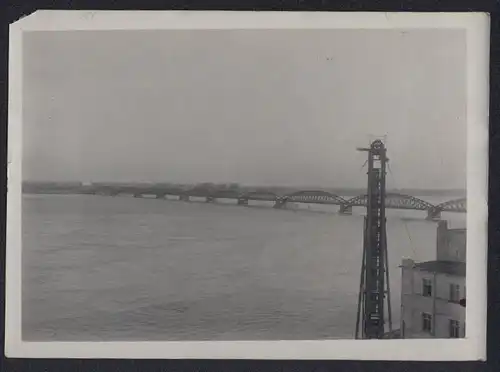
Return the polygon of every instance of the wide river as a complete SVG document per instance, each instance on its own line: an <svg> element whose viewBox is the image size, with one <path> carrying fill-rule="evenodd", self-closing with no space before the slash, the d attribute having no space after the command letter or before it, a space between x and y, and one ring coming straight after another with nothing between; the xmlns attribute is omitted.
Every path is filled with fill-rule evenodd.
<svg viewBox="0 0 500 372"><path fill-rule="evenodd" d="M93 341L132 340L250 340L352 338L354 334L362 249L363 208L355 209L352 216L337 215L338 206L301 205L301 210L276 210L264 205L245 207L224 203L214 204L119 197L47 195L23 195L23 339L28 340ZM436 246L436 222L425 221L426 212L390 210L388 214L388 245L390 260L390 279L395 329L399 326L401 258L407 257L422 260L433 259ZM465 214L449 214L442 217L449 219L451 227L464 227ZM422 198L432 203L449 199Z"/></svg>

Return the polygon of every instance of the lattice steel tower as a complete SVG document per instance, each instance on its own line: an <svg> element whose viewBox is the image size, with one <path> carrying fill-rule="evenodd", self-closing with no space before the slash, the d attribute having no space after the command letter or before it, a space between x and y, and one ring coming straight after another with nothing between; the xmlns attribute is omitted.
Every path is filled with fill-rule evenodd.
<svg viewBox="0 0 500 372"><path fill-rule="evenodd" d="M388 160L384 143L379 140L374 140L368 148L361 148L357 150L368 152L368 175L367 206L364 224L364 233L363 254L358 302L356 329L355 338L372 339L382 339L387 331L392 332L392 318L390 298L389 275L387 251L386 224L385 208L386 188L385 182L386 176L386 165ZM388 321L384 320L387 314ZM384 307L387 301L387 308ZM386 323L388 327L386 331Z"/></svg>

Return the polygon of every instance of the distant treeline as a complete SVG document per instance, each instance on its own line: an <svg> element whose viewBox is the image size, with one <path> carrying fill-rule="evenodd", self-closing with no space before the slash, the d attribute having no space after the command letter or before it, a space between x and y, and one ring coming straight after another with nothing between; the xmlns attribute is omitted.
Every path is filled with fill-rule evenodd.
<svg viewBox="0 0 500 372"><path fill-rule="evenodd" d="M94 186L135 187L158 189L206 190L207 191L236 191L240 192L259 191L264 191L271 192L282 195L305 190L320 190L343 196L354 196L361 195L366 193L366 189L358 188L327 188L316 186L290 187L276 186L244 186L237 183L212 183L208 182L193 184L163 183L127 183L105 182L98 182L90 184L86 184L81 182L40 182L24 181L22 187L24 193L41 193L45 194L52 193L78 193L84 189ZM454 196L461 197L465 196L465 190L455 189L408 189L388 189L387 192L403 194L414 196Z"/></svg>

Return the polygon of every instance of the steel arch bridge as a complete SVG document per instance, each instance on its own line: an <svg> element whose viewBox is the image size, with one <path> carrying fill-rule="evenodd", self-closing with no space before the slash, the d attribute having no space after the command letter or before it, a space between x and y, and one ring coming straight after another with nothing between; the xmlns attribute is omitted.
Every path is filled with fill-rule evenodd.
<svg viewBox="0 0 500 372"><path fill-rule="evenodd" d="M283 203L289 202L302 203L329 204L338 205L342 205L348 202L345 199L335 194L319 190L303 190L305 191L300 191L287 195L283 196L281 199Z"/></svg>
<svg viewBox="0 0 500 372"><path fill-rule="evenodd" d="M421 199L409 195L394 193L386 193L386 208L397 209L402 209L421 210L425 211L434 208L434 205ZM346 207L349 208L355 206L367 206L367 194L363 195L360 195L351 199L347 200Z"/></svg>
<svg viewBox="0 0 500 372"><path fill-rule="evenodd" d="M452 212L467 213L467 198L460 198L452 200L436 205L429 209L428 214L429 218L440 218L442 212Z"/></svg>
<svg viewBox="0 0 500 372"><path fill-rule="evenodd" d="M461 199L456 199L445 202L437 205L435 208L442 211L447 212L466 212L467 210L467 199L465 198L459 198Z"/></svg>
<svg viewBox="0 0 500 372"><path fill-rule="evenodd" d="M266 190L262 190L239 192L235 190L201 190L193 189L189 190L173 187L159 187L116 185L95 185L82 191L86 193L116 196L120 194L131 194L138 198L147 195L154 195L158 198L163 198L167 195L177 195L182 200L187 200L191 197L206 197L208 201L213 201L218 198L225 198L236 199L239 205L247 205L250 200L274 202L274 208L285 208L287 203L302 203L339 205L341 214L351 214L353 207L366 207L368 198L366 194L347 199L333 193L321 190L302 190L285 195ZM435 219L440 218L442 212L467 213L467 201L465 197L451 200L435 205L414 196L397 193L387 193L386 200L386 207L392 209L416 210L427 211L427 219Z"/></svg>

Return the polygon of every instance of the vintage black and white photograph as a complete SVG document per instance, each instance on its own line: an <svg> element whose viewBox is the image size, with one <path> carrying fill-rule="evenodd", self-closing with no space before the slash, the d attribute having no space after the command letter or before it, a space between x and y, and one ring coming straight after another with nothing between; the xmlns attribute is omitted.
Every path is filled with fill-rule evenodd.
<svg viewBox="0 0 500 372"><path fill-rule="evenodd" d="M10 76L19 79L18 97L11 96L9 172L8 285L19 292L7 310L8 328L19 337L12 345L57 345L102 342L162 342L236 345L240 341L258 343L350 340L370 349L377 341L408 349L404 354L412 358L412 340L423 339L433 353L446 352L433 341L461 339L463 344L450 343L446 358L480 358L485 306L483 302L486 247L486 174L487 86L478 81L486 54L487 17L483 15L432 15L418 27L419 18L372 17L377 26L365 25L352 14L334 15L328 28L326 15L314 22L295 17L295 27L284 27L279 17L246 16L260 22L259 27L239 26L234 19L222 27L198 25L188 14L167 18L157 29L144 18L134 27L99 27L107 21L99 12L74 18L79 27L57 26L57 13L43 12L37 16L47 28L21 29L14 55L22 56ZM337 346L320 349L322 357Z"/></svg>

